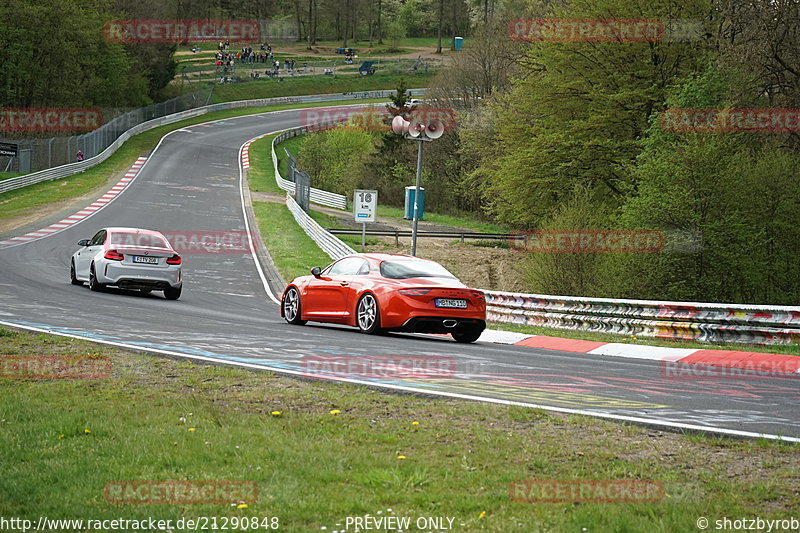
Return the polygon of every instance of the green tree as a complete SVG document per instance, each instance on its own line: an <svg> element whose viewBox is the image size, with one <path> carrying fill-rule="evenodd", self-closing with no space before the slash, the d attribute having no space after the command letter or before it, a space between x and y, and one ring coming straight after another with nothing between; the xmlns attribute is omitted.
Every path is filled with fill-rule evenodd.
<svg viewBox="0 0 800 533"><path fill-rule="evenodd" d="M478 175L485 185L490 209L502 222L533 228L577 187L587 188L599 199L622 203L626 185L636 177L625 173L625 167L641 152L641 140L652 112L661 109L668 87L705 62L708 52L699 44L665 40L653 42L540 42L531 45L519 68L520 74L508 95L499 97L495 105L497 118L495 139L498 155L483 160ZM552 13L559 18L699 18L711 8L708 0L693 0L686 2L641 3L631 0L612 0L599 6L572 2Z"/></svg>
<svg viewBox="0 0 800 533"><path fill-rule="evenodd" d="M800 164L800 155L786 147L780 135L761 133L684 132L676 133L662 130L658 120L653 120L644 150L630 171L638 176L637 188L622 209L620 222L623 227L663 229L666 233L668 248L659 254L638 254L616 258L608 263L608 293L615 296L700 301L725 301L759 303L795 303L800 296L800 249L796 244L800 236L800 186L795 176ZM715 108L738 107L742 103L730 98L737 92L739 76L710 67L701 76L689 78L668 101L669 107L692 108ZM671 241L682 236L694 236L695 243L688 248L681 246L673 247Z"/></svg>

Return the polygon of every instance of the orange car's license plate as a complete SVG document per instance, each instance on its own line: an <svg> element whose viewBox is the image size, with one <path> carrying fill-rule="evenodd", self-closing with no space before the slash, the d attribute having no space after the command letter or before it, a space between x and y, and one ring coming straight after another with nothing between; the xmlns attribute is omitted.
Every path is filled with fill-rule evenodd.
<svg viewBox="0 0 800 533"><path fill-rule="evenodd" d="M454 299L436 298L435 301L435 306L441 308L450 308L467 309L467 301L463 299Z"/></svg>

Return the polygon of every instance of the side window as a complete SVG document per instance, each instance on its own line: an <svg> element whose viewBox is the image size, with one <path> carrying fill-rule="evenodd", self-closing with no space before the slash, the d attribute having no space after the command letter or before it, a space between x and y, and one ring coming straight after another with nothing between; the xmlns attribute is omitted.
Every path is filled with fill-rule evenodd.
<svg viewBox="0 0 800 533"><path fill-rule="evenodd" d="M102 245L104 243L106 235L106 231L104 230L100 230L92 239L90 245L94 246L98 245Z"/></svg>
<svg viewBox="0 0 800 533"><path fill-rule="evenodd" d="M368 262L364 260L361 260L362 263L359 268L356 274L357 275L368 275L370 272L370 267Z"/></svg>
<svg viewBox="0 0 800 533"><path fill-rule="evenodd" d="M362 269L366 263L363 259L355 257L349 257L341 260L334 264L328 273L328 275L335 276L335 275L344 276L360 275ZM367 273L369 271L367 265Z"/></svg>

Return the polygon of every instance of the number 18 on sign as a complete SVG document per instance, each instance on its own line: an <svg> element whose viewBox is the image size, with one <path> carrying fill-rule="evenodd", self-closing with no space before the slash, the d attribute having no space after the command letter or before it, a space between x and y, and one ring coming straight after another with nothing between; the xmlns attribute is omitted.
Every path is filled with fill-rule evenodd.
<svg viewBox="0 0 800 533"><path fill-rule="evenodd" d="M361 251L365 252L366 222L375 222L377 203L377 190L355 190L353 203L354 209L354 218L356 222L362 223L362 242Z"/></svg>

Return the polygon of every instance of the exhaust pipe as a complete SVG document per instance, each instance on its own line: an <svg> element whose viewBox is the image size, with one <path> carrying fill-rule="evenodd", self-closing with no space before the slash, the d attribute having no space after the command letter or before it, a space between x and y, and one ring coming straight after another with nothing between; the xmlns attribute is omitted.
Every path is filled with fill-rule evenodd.
<svg viewBox="0 0 800 533"><path fill-rule="evenodd" d="M449 319L447 319L443 321L443 323L444 327L449 328L454 328L457 324L457 320Z"/></svg>

